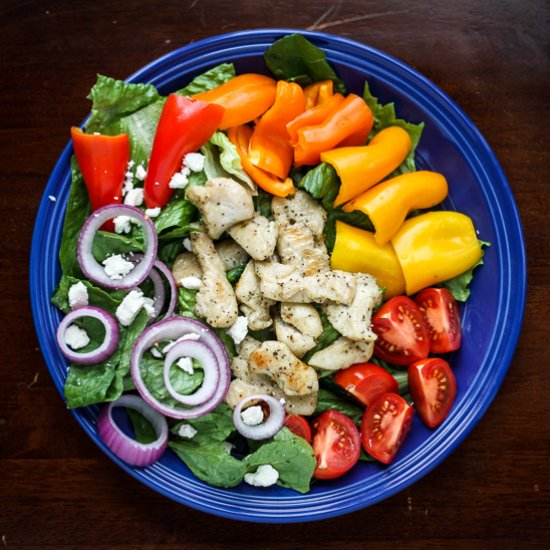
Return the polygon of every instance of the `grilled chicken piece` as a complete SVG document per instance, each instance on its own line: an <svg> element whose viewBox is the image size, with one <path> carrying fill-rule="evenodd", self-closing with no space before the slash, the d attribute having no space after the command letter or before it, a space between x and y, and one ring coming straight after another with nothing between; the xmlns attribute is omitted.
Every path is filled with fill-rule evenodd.
<svg viewBox="0 0 550 550"><path fill-rule="evenodd" d="M228 229L237 223L250 219L254 214L254 207L251 194L240 183L228 178L215 178L206 182L205 186L192 186L187 188L186 195L187 199L199 209L205 222L208 234L212 239L217 239Z"/></svg>
<svg viewBox="0 0 550 550"><path fill-rule="evenodd" d="M303 357L305 353L314 347L316 343L315 339L311 335L305 334L300 331L295 327L282 320L278 314L275 318L275 329L277 340L286 345L295 356L299 358Z"/></svg>
<svg viewBox="0 0 550 550"><path fill-rule="evenodd" d="M279 226L301 224L305 225L315 237L322 237L323 231L326 221L326 212L307 192L298 190L294 195L288 198L282 198L274 197L271 204L272 212L276 222Z"/></svg>
<svg viewBox="0 0 550 550"><path fill-rule="evenodd" d="M267 298L263 298L260 292L259 279L256 274L254 267L254 261L250 261L243 272L235 288L235 293L238 301L241 306L241 310L248 320L248 326L250 330L260 330L268 327L272 325L272 320L270 314L270 308L275 302Z"/></svg>
<svg viewBox="0 0 550 550"><path fill-rule="evenodd" d="M181 279L188 277L193 277L202 278L202 270L194 254L190 252L186 252L177 256L172 267L172 273L178 285L180 284Z"/></svg>
<svg viewBox="0 0 550 550"><path fill-rule="evenodd" d="M220 258L225 264L226 272L242 265L246 264L249 259L249 255L247 253L241 246L231 239L227 239L220 242L216 243L215 248Z"/></svg>
<svg viewBox="0 0 550 550"><path fill-rule="evenodd" d="M265 341L258 349L252 352L249 359L249 370L251 374L256 374L265 375L271 378L285 394L290 396L297 395L305 395L318 391L318 381L316 371L296 358L285 344L275 341Z"/></svg>
<svg viewBox="0 0 550 550"><path fill-rule="evenodd" d="M277 241L278 231L276 223L267 219L264 216L257 214L252 219L241 222L235 225L228 230L231 237L255 260L265 260L273 254Z"/></svg>
<svg viewBox="0 0 550 550"><path fill-rule="evenodd" d="M355 293L355 280L352 273L337 270L333 270L320 273L304 278L307 293L313 302L318 303L323 303L328 300L339 303L348 305L352 303Z"/></svg>
<svg viewBox="0 0 550 550"><path fill-rule="evenodd" d="M323 329L320 317L316 309L312 305L295 303L281 303L280 316L275 318L275 328L278 340L286 344L289 348L297 357L301 358L304 354L315 346L316 340L321 334Z"/></svg>
<svg viewBox="0 0 550 550"><path fill-rule="evenodd" d="M374 347L374 342L364 342L354 341L344 337L339 337L334 343L318 352L313 355L308 362L309 365L317 368L334 371L346 368L357 363L367 362L371 358Z"/></svg>
<svg viewBox="0 0 550 550"><path fill-rule="evenodd" d="M211 239L203 232L195 232L190 235L192 247L202 270L202 284L196 297L196 313L214 327L231 327L237 319L238 313L237 302L234 291L226 276L225 265L218 255Z"/></svg>
<svg viewBox="0 0 550 550"><path fill-rule="evenodd" d="M355 295L352 302L349 306L338 304L333 304L327 303L322 307L333 327L344 336L353 340L368 342L372 342L377 338L371 329L371 316L374 307L379 304L382 298L382 291L378 286L374 277L367 274L355 274L356 288Z"/></svg>

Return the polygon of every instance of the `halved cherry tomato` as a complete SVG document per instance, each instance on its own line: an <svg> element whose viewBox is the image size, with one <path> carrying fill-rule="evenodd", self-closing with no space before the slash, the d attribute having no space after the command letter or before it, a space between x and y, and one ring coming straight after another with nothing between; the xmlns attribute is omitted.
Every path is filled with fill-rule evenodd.
<svg viewBox="0 0 550 550"><path fill-rule="evenodd" d="M408 373L409 386L414 402L415 407L424 423L431 428L438 426L449 414L456 396L456 379L448 363L441 358L429 358L417 362L409 366Z"/></svg>
<svg viewBox="0 0 550 550"><path fill-rule="evenodd" d="M409 298L405 296L397 296L388 301L377 311L372 320L373 330L377 336L375 344L375 355L381 359L390 363L407 366L414 362L427 357L430 349L430 342L428 330L422 314L416 304Z"/></svg>
<svg viewBox="0 0 550 550"><path fill-rule="evenodd" d="M304 417L297 415L292 414L288 414L285 419L284 425L290 429L294 434L301 437L310 443L311 443L312 439L312 434L311 429L307 421Z"/></svg>
<svg viewBox="0 0 550 550"><path fill-rule="evenodd" d="M339 477L351 469L358 461L361 449L360 433L354 423L345 415L337 411L331 410L324 412L313 420L313 447L317 461L317 466L312 476L319 479L331 479Z"/></svg>
<svg viewBox="0 0 550 550"><path fill-rule="evenodd" d="M361 438L363 447L367 453L384 464L390 464L406 437L410 429L414 413L412 408L400 395L393 393L386 393L379 396L366 410L363 417L361 427Z"/></svg>
<svg viewBox="0 0 550 550"><path fill-rule="evenodd" d="M450 291L444 288L427 288L418 293L414 300L422 313L428 328L430 339L430 351L433 353L444 353L454 351L460 348L462 336L460 314L457 303Z"/></svg>
<svg viewBox="0 0 550 550"><path fill-rule="evenodd" d="M397 393L399 388L396 379L383 368L372 363L360 363L345 369L339 370L334 376L334 381L354 396L367 407L381 394L390 392Z"/></svg>

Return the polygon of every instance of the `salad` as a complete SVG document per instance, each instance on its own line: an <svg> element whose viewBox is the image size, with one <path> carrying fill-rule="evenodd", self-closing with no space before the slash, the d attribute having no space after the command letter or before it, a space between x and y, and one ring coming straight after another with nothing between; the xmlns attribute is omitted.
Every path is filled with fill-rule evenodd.
<svg viewBox="0 0 550 550"><path fill-rule="evenodd" d="M313 481L345 475L359 461L392 462L406 437L415 411L426 425L435 429L450 414L457 387L447 355L461 347L460 301L467 300L474 268L483 262L483 246L469 217L437 208L449 192L445 175L416 169L414 154L424 126L397 118L393 104L381 104L371 93L367 82L362 96L349 92L320 50L297 33L276 41L264 54L271 75L236 74L232 64L222 64L193 79L186 87L163 98L151 84L130 84L100 75L90 94L93 109L84 129L73 128L72 181L59 254L62 275L51 301L65 314L57 333L60 350L70 361L64 391L69 408L103 404L97 419L98 433L114 454L133 466L148 467L170 448L199 479L218 487L280 485L305 494Z"/></svg>

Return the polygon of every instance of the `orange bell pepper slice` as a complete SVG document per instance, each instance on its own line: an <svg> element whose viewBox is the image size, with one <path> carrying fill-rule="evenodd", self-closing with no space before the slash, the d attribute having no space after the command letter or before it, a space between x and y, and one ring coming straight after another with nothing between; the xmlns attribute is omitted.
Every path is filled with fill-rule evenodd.
<svg viewBox="0 0 550 550"><path fill-rule="evenodd" d="M333 80L325 80L310 85L304 88L304 94L306 102L306 110L322 104L333 95Z"/></svg>
<svg viewBox="0 0 550 550"><path fill-rule="evenodd" d="M240 157L242 166L245 171L262 189L271 194L280 197L286 197L295 193L295 191L292 179L288 177L283 181L269 173L257 167L251 163L248 155L249 145L253 130L247 125L229 128L228 135L230 140L235 146Z"/></svg>
<svg viewBox="0 0 550 550"><path fill-rule="evenodd" d="M371 110L362 98L354 94L350 94L334 111L330 113L322 123L318 125L297 129L298 141L294 147L294 160L296 166L318 164L322 153L335 147L342 141L359 132L363 135L368 135L374 123L374 118Z"/></svg>
<svg viewBox="0 0 550 550"><path fill-rule="evenodd" d="M275 101L271 108L259 119L251 136L248 155L250 162L259 168L276 176L281 179L286 178L290 170L294 156L293 149L290 144L286 125L305 110L305 101L303 89L297 84L284 81L278 81Z"/></svg>
<svg viewBox="0 0 550 550"><path fill-rule="evenodd" d="M249 73L240 75L213 89L193 95L193 97L209 103L215 103L224 107L225 112L219 127L221 130L251 122L266 112L272 105L275 100L277 84L275 80L260 74Z"/></svg>

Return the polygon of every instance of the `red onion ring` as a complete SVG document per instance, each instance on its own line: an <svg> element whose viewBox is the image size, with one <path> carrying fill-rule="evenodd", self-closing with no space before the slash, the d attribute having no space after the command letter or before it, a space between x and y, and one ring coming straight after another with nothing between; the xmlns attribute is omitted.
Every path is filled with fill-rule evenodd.
<svg viewBox="0 0 550 550"><path fill-rule="evenodd" d="M130 289L139 285L149 274L152 268L157 254L158 242L157 234L154 225L149 218L144 215L142 211L137 208L126 205L115 204L100 208L93 213L84 224L81 230L77 246L77 258L80 267L87 278L108 288L119 289ZM119 216L128 216L142 227L145 235L146 249L142 260L130 273L119 279L113 280L105 272L104 267L95 260L92 253L93 242L95 234L105 222Z"/></svg>
<svg viewBox="0 0 550 550"><path fill-rule="evenodd" d="M138 392L149 405L166 416L178 419L196 418L210 412L220 404L228 391L231 376L230 363L226 349L216 333L206 325L198 320L182 317L171 317L162 320L150 326L137 338L132 351L130 366L132 378ZM144 353L157 342L163 340L176 340L188 332L200 335L199 341L208 346L214 355L219 369L219 382L212 399L198 406L188 409L176 408L163 404L154 397L146 386L142 378L140 366L141 359Z"/></svg>
<svg viewBox="0 0 550 550"><path fill-rule="evenodd" d="M108 313L102 309L91 306L82 306L71 311L64 317L58 327L56 336L58 344L63 355L71 361L81 364L93 364L101 362L105 360L112 355L117 348L119 340L119 329L116 320ZM105 336L104 340L99 347L94 350L88 352L80 353L69 348L65 341L65 333L68 327L75 321L84 317L91 317L96 319L102 323L105 329Z"/></svg>
<svg viewBox="0 0 550 550"><path fill-rule="evenodd" d="M216 391L220 376L218 364L215 356L207 345L197 340L182 340L173 345L168 352L165 358L163 374L164 383L171 396L179 402L188 406L194 406L199 405L211 399ZM182 357L190 357L199 361L204 371L204 379L200 388L192 394L188 395L183 395L177 392L170 381L169 375L171 367L175 361Z"/></svg>
<svg viewBox="0 0 550 550"><path fill-rule="evenodd" d="M102 440L115 455L130 465L142 467L148 466L160 459L167 447L169 431L167 421L163 416L153 409L142 399L135 395L124 395L117 400L106 405L97 417L98 432ZM115 422L112 416L113 407L125 407L135 410L144 416L152 425L158 438L154 442L147 444L139 443L122 432Z"/></svg>
<svg viewBox="0 0 550 550"><path fill-rule="evenodd" d="M159 260L155 260L154 266L159 272L163 274L167 281L170 289L170 296L168 306L166 311L163 317L167 318L173 315L176 306L177 298L177 289L176 282L173 275L171 271L164 263ZM161 284L163 292L164 292L164 286ZM156 285L155 287L155 293L157 292ZM160 313L161 309L157 315L157 317ZM165 301L163 300L163 306ZM156 306L155 309L156 312Z"/></svg>
<svg viewBox="0 0 550 550"><path fill-rule="evenodd" d="M285 411L283 406L280 401L269 395L258 394L246 397L240 401L233 411L233 422L238 432L245 438L255 440L261 440L269 438L273 436L283 427L285 418ZM251 401L261 401L266 403L270 410L268 419L260 424L253 426L247 425L241 417L241 413L244 406Z"/></svg>

